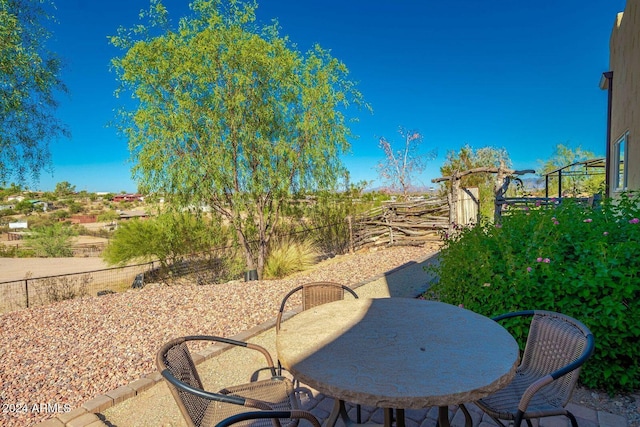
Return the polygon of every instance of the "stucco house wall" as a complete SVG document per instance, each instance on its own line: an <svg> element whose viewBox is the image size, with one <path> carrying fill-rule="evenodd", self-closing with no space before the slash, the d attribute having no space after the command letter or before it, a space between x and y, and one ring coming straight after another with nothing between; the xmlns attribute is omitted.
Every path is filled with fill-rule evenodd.
<svg viewBox="0 0 640 427"><path fill-rule="evenodd" d="M609 196L614 196L624 190L640 190L640 14L640 0L627 0L624 12L619 13L616 17L610 39L610 66L609 70L613 72L611 87L612 91L611 102L610 141L608 156ZM624 166L626 174L626 185L620 185L618 174L620 166L617 162L619 156L617 143L626 137L624 157L625 161ZM609 82L602 88L609 89Z"/></svg>

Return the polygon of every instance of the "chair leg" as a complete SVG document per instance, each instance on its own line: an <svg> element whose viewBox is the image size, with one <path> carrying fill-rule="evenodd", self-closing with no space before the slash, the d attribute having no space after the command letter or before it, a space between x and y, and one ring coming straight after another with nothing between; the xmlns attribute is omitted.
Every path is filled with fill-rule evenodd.
<svg viewBox="0 0 640 427"><path fill-rule="evenodd" d="M520 410L519 409L514 420L514 422L513 426L516 427L520 427L522 422L524 413Z"/></svg>
<svg viewBox="0 0 640 427"><path fill-rule="evenodd" d="M405 410L403 409L397 408L395 411L396 414L395 419L395 423L396 427L406 427L405 420Z"/></svg>
<svg viewBox="0 0 640 427"><path fill-rule="evenodd" d="M570 420L572 427L578 427L578 425L577 421L575 417L572 413L567 411L566 415Z"/></svg>
<svg viewBox="0 0 640 427"><path fill-rule="evenodd" d="M459 407L462 412L463 412L465 419L465 427L472 427L473 424L471 416L468 410L464 404L460 404Z"/></svg>

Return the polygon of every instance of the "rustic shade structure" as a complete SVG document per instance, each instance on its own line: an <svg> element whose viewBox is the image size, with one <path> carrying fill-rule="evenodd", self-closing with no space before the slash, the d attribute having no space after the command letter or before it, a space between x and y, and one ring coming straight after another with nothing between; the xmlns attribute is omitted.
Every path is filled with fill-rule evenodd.
<svg viewBox="0 0 640 427"><path fill-rule="evenodd" d="M456 221L458 217L457 210L457 201L461 190L460 185L461 178L468 175L478 173L491 173L496 174L494 189L496 201L494 215L494 219L498 221L501 214L502 206L499 202L504 196L507 190L512 176L517 175L522 175L536 172L532 169L522 170L515 170L506 168L503 162L499 167L483 167L470 169L462 172L458 171L454 172L451 176L436 178L431 181L435 183L447 181L451 181L451 188L449 197L450 203L450 213L449 215L450 233L454 232Z"/></svg>

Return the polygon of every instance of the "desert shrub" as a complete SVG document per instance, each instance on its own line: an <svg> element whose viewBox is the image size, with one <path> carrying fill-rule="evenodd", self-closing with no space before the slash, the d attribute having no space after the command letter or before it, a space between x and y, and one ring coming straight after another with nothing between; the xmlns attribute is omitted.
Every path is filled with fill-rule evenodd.
<svg viewBox="0 0 640 427"><path fill-rule="evenodd" d="M314 239L319 250L324 253L329 253L336 254L345 253L349 247L349 227L346 218L351 215L353 215L358 211L358 207L352 202L352 198L348 195L333 193L322 193L317 196L316 203L309 209L308 216L310 221L308 225L308 233Z"/></svg>
<svg viewBox="0 0 640 427"><path fill-rule="evenodd" d="M33 204L27 200L24 200L20 201L14 205L14 211L24 215L29 215L34 210L33 208Z"/></svg>
<svg viewBox="0 0 640 427"><path fill-rule="evenodd" d="M35 228L33 234L28 235L27 239L29 246L34 252L37 257L73 257L72 242L72 237L78 234L73 227L59 222L49 226L44 226Z"/></svg>
<svg viewBox="0 0 640 427"><path fill-rule="evenodd" d="M557 207L516 212L503 219L502 224L484 224L464 230L447 241L439 256L439 265L432 268L440 280L426 296L455 304L464 304L465 308L490 316L506 312L530 309L540 309L560 312L579 319L588 326L595 336L597 350L582 370L581 381L588 387L604 389L610 392L640 389L640 368L636 361L640 355L640 305L636 304L640 296L640 264L636 258L640 242L640 199L634 195L623 195L618 201L607 200L598 208L586 208L565 199ZM525 325L515 325L515 336L522 344L526 333Z"/></svg>
<svg viewBox="0 0 640 427"><path fill-rule="evenodd" d="M317 256L317 250L313 242L306 240L302 240L298 241L284 238L280 240L273 246L269 252L264 270L264 274L265 278L281 278L298 271L302 271L310 267L316 262Z"/></svg>
<svg viewBox="0 0 640 427"><path fill-rule="evenodd" d="M155 218L144 220L132 220L120 223L107 247L103 253L103 258L110 264L118 264L123 265L132 261L145 261L158 260L165 266L178 262L191 254L209 251L213 248L226 245L229 240L229 235L226 227L222 226L217 219L205 218L189 212L166 212Z"/></svg>
<svg viewBox="0 0 640 427"><path fill-rule="evenodd" d="M12 216L16 214L16 212L11 208L6 208L4 209L0 209L0 218Z"/></svg>
<svg viewBox="0 0 640 427"><path fill-rule="evenodd" d="M76 277L63 276L59 277L52 277L43 279L42 284L45 296L46 296L46 302L57 302L72 299L79 297L88 295L88 286L93 280L91 276L87 274Z"/></svg>
<svg viewBox="0 0 640 427"><path fill-rule="evenodd" d="M145 282L162 282L166 284L189 282L204 285L222 283L240 278L245 268L245 263L240 252L237 247L227 247L208 252L195 254L184 259L162 267L149 273L145 273Z"/></svg>
<svg viewBox="0 0 640 427"><path fill-rule="evenodd" d="M54 220L58 220L58 221L70 218L71 214L66 210L63 209L59 209L54 211L50 214L50 218Z"/></svg>
<svg viewBox="0 0 640 427"><path fill-rule="evenodd" d="M112 210L108 210L108 211L101 212L101 213L97 215L97 221L100 222L109 222L117 220L121 217L120 216L116 211Z"/></svg>
<svg viewBox="0 0 640 427"><path fill-rule="evenodd" d="M5 258L27 258L35 256L33 249L17 246L0 244L0 257Z"/></svg>
<svg viewBox="0 0 640 427"><path fill-rule="evenodd" d="M28 221L26 217L25 219L28 222L29 228L34 229L45 227L49 227L59 222L59 220L53 218L49 215L43 214L39 214L37 215L32 215L28 216Z"/></svg>
<svg viewBox="0 0 640 427"><path fill-rule="evenodd" d="M6 258L10 258L17 257L17 252L18 254L19 248L15 246L0 244L0 257Z"/></svg>

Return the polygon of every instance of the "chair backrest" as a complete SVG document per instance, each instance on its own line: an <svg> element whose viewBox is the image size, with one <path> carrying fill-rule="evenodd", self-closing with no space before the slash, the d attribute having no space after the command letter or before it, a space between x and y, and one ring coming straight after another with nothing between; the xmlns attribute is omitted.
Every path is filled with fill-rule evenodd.
<svg viewBox="0 0 640 427"><path fill-rule="evenodd" d="M348 287L338 283L326 281L320 282L312 282L304 284L293 289L288 293L284 297L281 304L276 321L276 331L279 331L286 304L289 298L296 293L301 291L302 307L303 311L323 304L344 299L345 292L350 293L356 300L358 296L355 291Z"/></svg>
<svg viewBox="0 0 640 427"><path fill-rule="evenodd" d="M564 407L568 403L579 376L580 370L582 365L593 351L593 336L587 327L577 320L565 315L553 312L536 310L533 315L525 348L519 370L540 377L554 373L558 373L558 378L540 391L551 397Z"/></svg>
<svg viewBox="0 0 640 427"><path fill-rule="evenodd" d="M192 387L199 389L203 389L202 383L184 338L177 338L165 344L158 352L156 358L156 364L160 372L167 370L178 380ZM204 417L209 401L206 399L180 389L176 387L169 382L168 386L185 419L191 420L194 426L200 425Z"/></svg>
<svg viewBox="0 0 640 427"><path fill-rule="evenodd" d="M326 303L344 299L345 291L349 292L354 298L358 298L357 294L349 288L340 284L332 282L313 282L302 285L302 301L303 311Z"/></svg>

